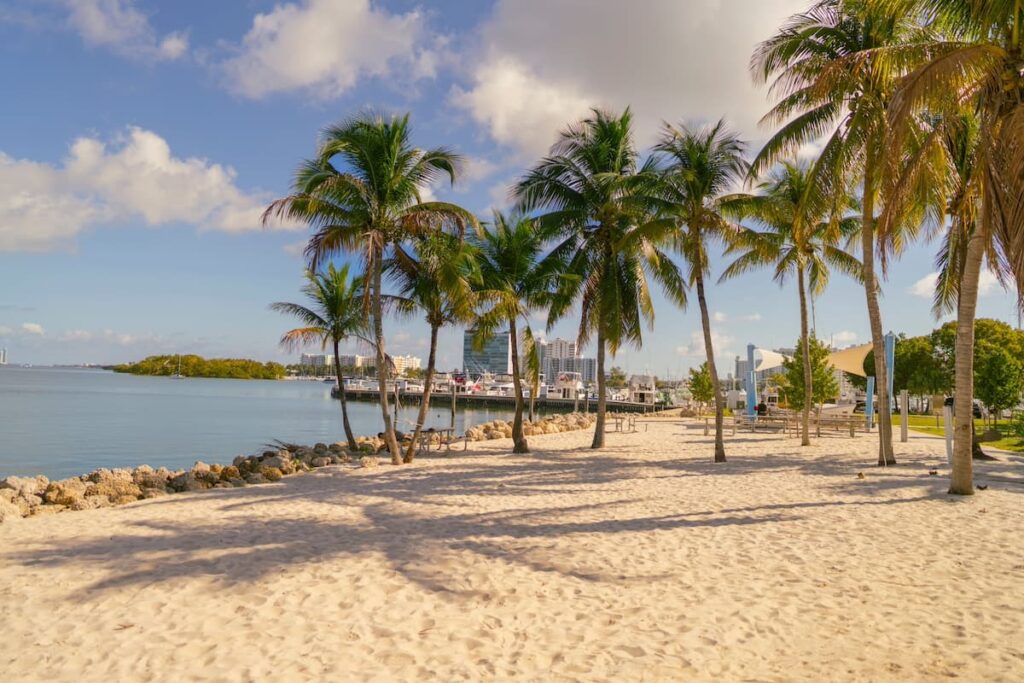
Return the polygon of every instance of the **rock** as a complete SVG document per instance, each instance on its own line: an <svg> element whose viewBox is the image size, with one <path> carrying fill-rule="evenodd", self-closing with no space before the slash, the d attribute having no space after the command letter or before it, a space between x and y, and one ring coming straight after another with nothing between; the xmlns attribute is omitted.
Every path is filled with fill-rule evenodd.
<svg viewBox="0 0 1024 683"><path fill-rule="evenodd" d="M62 505L67 506L85 497L86 489L85 483L75 477L63 480L52 482L47 486L43 497L46 502L52 505Z"/></svg>
<svg viewBox="0 0 1024 683"><path fill-rule="evenodd" d="M120 469L116 470L98 470L90 475L90 480L96 485L86 488L85 497L106 496L112 504L119 505L134 501L141 497L142 492L140 487L134 482L134 473L129 470Z"/></svg>
<svg viewBox="0 0 1024 683"><path fill-rule="evenodd" d="M284 476L280 469L270 466L261 467L260 472L267 481L274 482L278 481Z"/></svg>
<svg viewBox="0 0 1024 683"><path fill-rule="evenodd" d="M379 461L377 457L368 455L360 459L360 467L366 468L375 467L379 465Z"/></svg>
<svg viewBox="0 0 1024 683"><path fill-rule="evenodd" d="M339 441L329 445L329 451L333 454L340 454L345 452L347 448L347 442L343 442Z"/></svg>
<svg viewBox="0 0 1024 683"><path fill-rule="evenodd" d="M57 504L51 505L42 505L33 509L32 516L39 516L59 513L71 508L68 506Z"/></svg>
<svg viewBox="0 0 1024 683"><path fill-rule="evenodd" d="M231 484L223 481L219 481L212 486L215 489L234 488Z"/></svg>
<svg viewBox="0 0 1024 683"><path fill-rule="evenodd" d="M326 443L319 442L314 445L313 450L318 453L323 453L328 451L328 447Z"/></svg>
<svg viewBox="0 0 1024 683"><path fill-rule="evenodd" d="M132 477L133 482L141 489L165 489L168 481L172 477L172 473L165 468L161 468L155 471L151 467L145 466L140 466L134 470Z"/></svg>
<svg viewBox="0 0 1024 683"><path fill-rule="evenodd" d="M166 489L162 488L147 488L142 490L142 499L148 499L162 497L170 494Z"/></svg>
<svg viewBox="0 0 1024 683"><path fill-rule="evenodd" d="M211 483L203 479L197 477L191 472L186 472L173 477L169 482L169 485L174 491L185 492L209 489L211 487Z"/></svg>
<svg viewBox="0 0 1024 683"><path fill-rule="evenodd" d="M250 473L244 477L246 483L251 485L255 485L267 483L268 481L262 474L258 473Z"/></svg>
<svg viewBox="0 0 1024 683"><path fill-rule="evenodd" d="M23 517L30 515L35 508L43 504L43 500L40 496L33 494L20 493L11 501L20 511Z"/></svg>
<svg viewBox="0 0 1024 683"><path fill-rule="evenodd" d="M23 516L20 509L14 504L0 497L0 523L9 522L16 520L20 520Z"/></svg>
<svg viewBox="0 0 1024 683"><path fill-rule="evenodd" d="M332 458L324 456L315 458L312 462L312 466L318 468L327 466L332 464Z"/></svg>
<svg viewBox="0 0 1024 683"><path fill-rule="evenodd" d="M106 495L94 495L82 499L75 502L67 507L73 511L78 511L110 507L112 503Z"/></svg>
<svg viewBox="0 0 1024 683"><path fill-rule="evenodd" d="M243 455L238 455L232 460L232 465L239 468L245 463L249 456Z"/></svg>
<svg viewBox="0 0 1024 683"><path fill-rule="evenodd" d="M26 495L41 495L50 482L47 477L41 475L36 477L21 477L13 476L0 480L0 489L10 489Z"/></svg>
<svg viewBox="0 0 1024 683"><path fill-rule="evenodd" d="M196 461L192 467L191 471L194 475L198 475L208 473L211 471L211 466L204 462L200 461Z"/></svg>
<svg viewBox="0 0 1024 683"><path fill-rule="evenodd" d="M228 466L222 469L219 476L222 481L229 481L232 479L237 479L241 477L240 472L237 466L231 465L233 466Z"/></svg>
<svg viewBox="0 0 1024 683"><path fill-rule="evenodd" d="M283 469L286 467L291 465L291 459L290 455L287 456L276 455L261 459L261 465L265 467L270 467L279 469Z"/></svg>
<svg viewBox="0 0 1024 683"><path fill-rule="evenodd" d="M237 478L233 478L226 480L234 487L242 487L246 486L246 481L239 477Z"/></svg>
<svg viewBox="0 0 1024 683"><path fill-rule="evenodd" d="M0 489L0 500L13 503L14 499L19 496L19 492L13 489Z"/></svg>

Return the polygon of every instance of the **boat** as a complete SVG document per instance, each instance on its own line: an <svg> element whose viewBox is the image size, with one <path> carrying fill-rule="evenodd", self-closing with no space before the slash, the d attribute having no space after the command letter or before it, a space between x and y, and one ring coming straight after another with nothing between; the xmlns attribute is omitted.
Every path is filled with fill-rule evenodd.
<svg viewBox="0 0 1024 683"><path fill-rule="evenodd" d="M181 373L181 359L179 354L177 358L178 360L178 365L177 372L169 376L172 379L184 379L187 377Z"/></svg>

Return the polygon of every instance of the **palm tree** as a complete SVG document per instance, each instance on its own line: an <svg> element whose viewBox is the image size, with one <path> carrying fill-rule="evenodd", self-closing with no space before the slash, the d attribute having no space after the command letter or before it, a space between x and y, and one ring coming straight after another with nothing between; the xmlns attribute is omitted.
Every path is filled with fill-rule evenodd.
<svg viewBox="0 0 1024 683"><path fill-rule="evenodd" d="M727 190L747 176L748 166L743 157L745 144L720 121L713 125L695 130L683 125L676 127L667 125L654 149L662 165L657 199L658 215L674 228L673 241L675 248L685 259L688 267L687 280L696 290L700 311L708 369L715 389L715 462L726 462L723 432L724 403L721 394L714 352L705 285L710 269L707 247L710 241L729 243L738 228L723 216L729 200Z"/></svg>
<svg viewBox="0 0 1024 683"><path fill-rule="evenodd" d="M795 272L800 310L804 397L813 395L807 298L821 295L828 283L832 266L859 279L862 264L840 246L859 230L859 221L846 213L856 205L852 197L847 197L838 206L817 194L807 166L784 161L760 186L760 194L738 197L732 200L729 208L739 216L752 218L766 228L762 231L742 228L726 252L740 254L723 272L720 282L756 268L773 267L773 279L781 285ZM810 446L809 420L811 403L809 399L804 401L802 420L802 446Z"/></svg>
<svg viewBox="0 0 1024 683"><path fill-rule="evenodd" d="M414 251L410 252L402 245L396 246L391 257L385 260L384 271L397 288L397 295L387 295L384 300L401 313L410 314L415 311L423 313L430 330L429 354L424 379L424 389L412 440L405 451L404 462L411 463L427 416L436 366L436 356L439 331L443 326L471 321L473 315L475 299L473 287L479 280L479 270L475 258L475 250L458 236L447 233L435 233L413 241Z"/></svg>
<svg viewBox="0 0 1024 683"><path fill-rule="evenodd" d="M528 453L529 449L523 430L524 403L522 386L524 375L530 380L532 397L538 391L539 361L529 314L548 302L548 293L556 285L559 274L556 260L541 260L546 237L533 220L519 215L508 217L496 210L492 223L475 242L479 255L479 265L481 273L480 296L484 309L477 318L475 341L482 342L493 335L498 327L507 327L511 346L512 373L515 398L515 413L512 432L515 453ZM520 366L520 322L527 369L525 374Z"/></svg>
<svg viewBox="0 0 1024 683"><path fill-rule="evenodd" d="M763 82L772 81L772 90L780 95L780 100L762 121L782 125L756 157L752 165L754 172L761 172L780 159L794 155L801 146L825 137L825 144L811 171L822 192L844 196L852 185L862 186L862 271L875 359L884 357L884 335L878 299L879 281L875 269L875 218L887 131L886 112L900 78L921 55L914 47L922 43L925 34L908 13L887 9L880 0L818 0L807 12L794 15L775 35L758 46L750 64L755 77ZM891 412L886 363L875 364L879 399L879 465L893 464ZM909 216L904 224L915 224Z"/></svg>
<svg viewBox="0 0 1024 683"><path fill-rule="evenodd" d="M957 288L957 332L955 354L954 454L949 493L963 495L973 494L972 431L974 321L981 266L987 251L990 264L1003 279L1012 276L1019 291L1024 283L1024 76L1021 69L1021 57L1024 52L1024 2L1020 0L885 0L891 11L902 11L911 16L930 18L938 33L926 44L927 59L900 82L889 116L891 127L889 144L899 144L912 135L921 114L940 123L934 127L937 133L968 111L976 118L969 179L959 172L964 192L951 195L950 215L957 204L972 211L970 224L952 227L950 237L966 243Z"/></svg>
<svg viewBox="0 0 1024 683"><path fill-rule="evenodd" d="M283 302L272 303L270 309L298 318L304 326L289 331L283 335L280 342L283 347L294 350L308 344L319 343L325 350L329 345L333 349L335 371L340 398L343 426L349 450L354 451L358 448L348 419L346 394L339 352L339 345L351 337L366 341L367 324L362 301L363 280L359 277L349 278L350 267L347 263L337 270L333 264L328 264L327 269L318 272L306 271L307 284L302 289L312 306Z"/></svg>
<svg viewBox="0 0 1024 683"><path fill-rule="evenodd" d="M370 317L378 370L387 366L383 327L382 263L394 246L411 237L439 231L462 233L467 225L477 226L475 218L459 206L442 202L421 202L421 192L444 175L454 184L460 157L447 148L421 149L412 146L408 115L387 117L375 114L362 114L325 129L316 157L301 164L295 175L292 194L273 203L264 214L265 221L274 216L305 222L314 230L305 252L313 270L324 260L342 252L356 254L368 279L364 305ZM403 462L389 411L386 383L387 372L377 372L385 441L395 465Z"/></svg>
<svg viewBox="0 0 1024 683"><path fill-rule="evenodd" d="M595 109L591 116L565 129L549 154L521 179L514 190L520 212L547 211L535 220L542 230L551 230L558 241L546 259L550 259L564 273L550 301L548 328L567 314L576 303L581 304L577 343L581 347L596 335L598 401L593 448L602 448L605 441L605 417L607 404L605 368L606 349L615 354L624 343L642 345L642 322L653 323L654 313L649 284L651 278L660 284L671 301L683 307L686 302L685 283L675 263L657 246L665 229L658 222L649 220L649 194L654 178L654 165L649 161L639 168L632 130L632 116L628 108L619 116Z"/></svg>

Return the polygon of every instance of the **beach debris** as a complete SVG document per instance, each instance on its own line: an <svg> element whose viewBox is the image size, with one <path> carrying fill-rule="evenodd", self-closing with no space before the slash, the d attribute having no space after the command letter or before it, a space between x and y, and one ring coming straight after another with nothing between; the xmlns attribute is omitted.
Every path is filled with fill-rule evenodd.
<svg viewBox="0 0 1024 683"><path fill-rule="evenodd" d="M929 476L936 476L938 475L938 471L934 469L928 471Z"/></svg>
<svg viewBox="0 0 1024 683"><path fill-rule="evenodd" d="M863 472L858 472L857 474L857 478L860 479L864 479L866 478Z"/></svg>
<svg viewBox="0 0 1024 683"><path fill-rule="evenodd" d="M988 489L988 485L986 484L978 484L977 487L980 490L986 490Z"/></svg>

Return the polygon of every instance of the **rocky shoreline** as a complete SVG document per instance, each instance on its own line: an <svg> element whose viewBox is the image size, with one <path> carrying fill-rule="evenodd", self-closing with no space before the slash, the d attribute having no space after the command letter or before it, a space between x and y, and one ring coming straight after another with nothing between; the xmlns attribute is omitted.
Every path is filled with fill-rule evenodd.
<svg viewBox="0 0 1024 683"><path fill-rule="evenodd" d="M210 464L198 461L188 470L173 470L142 465L132 469L98 469L85 475L52 481L42 475L31 477L10 477L0 480L0 523L25 517L110 507L178 493L212 489L235 488L276 482L284 477L331 465L354 464L365 468L379 465L378 453L387 450L383 438L379 437L356 437L358 451L349 451L346 442L318 443L311 447L285 444L276 450L267 450L258 455L239 455L230 465ZM575 413L554 415L523 424L526 436L557 433L589 428L594 425L594 416ZM469 428L463 438L467 441L482 441L512 437L511 421L496 420ZM431 445L442 445L440 433L425 432Z"/></svg>

